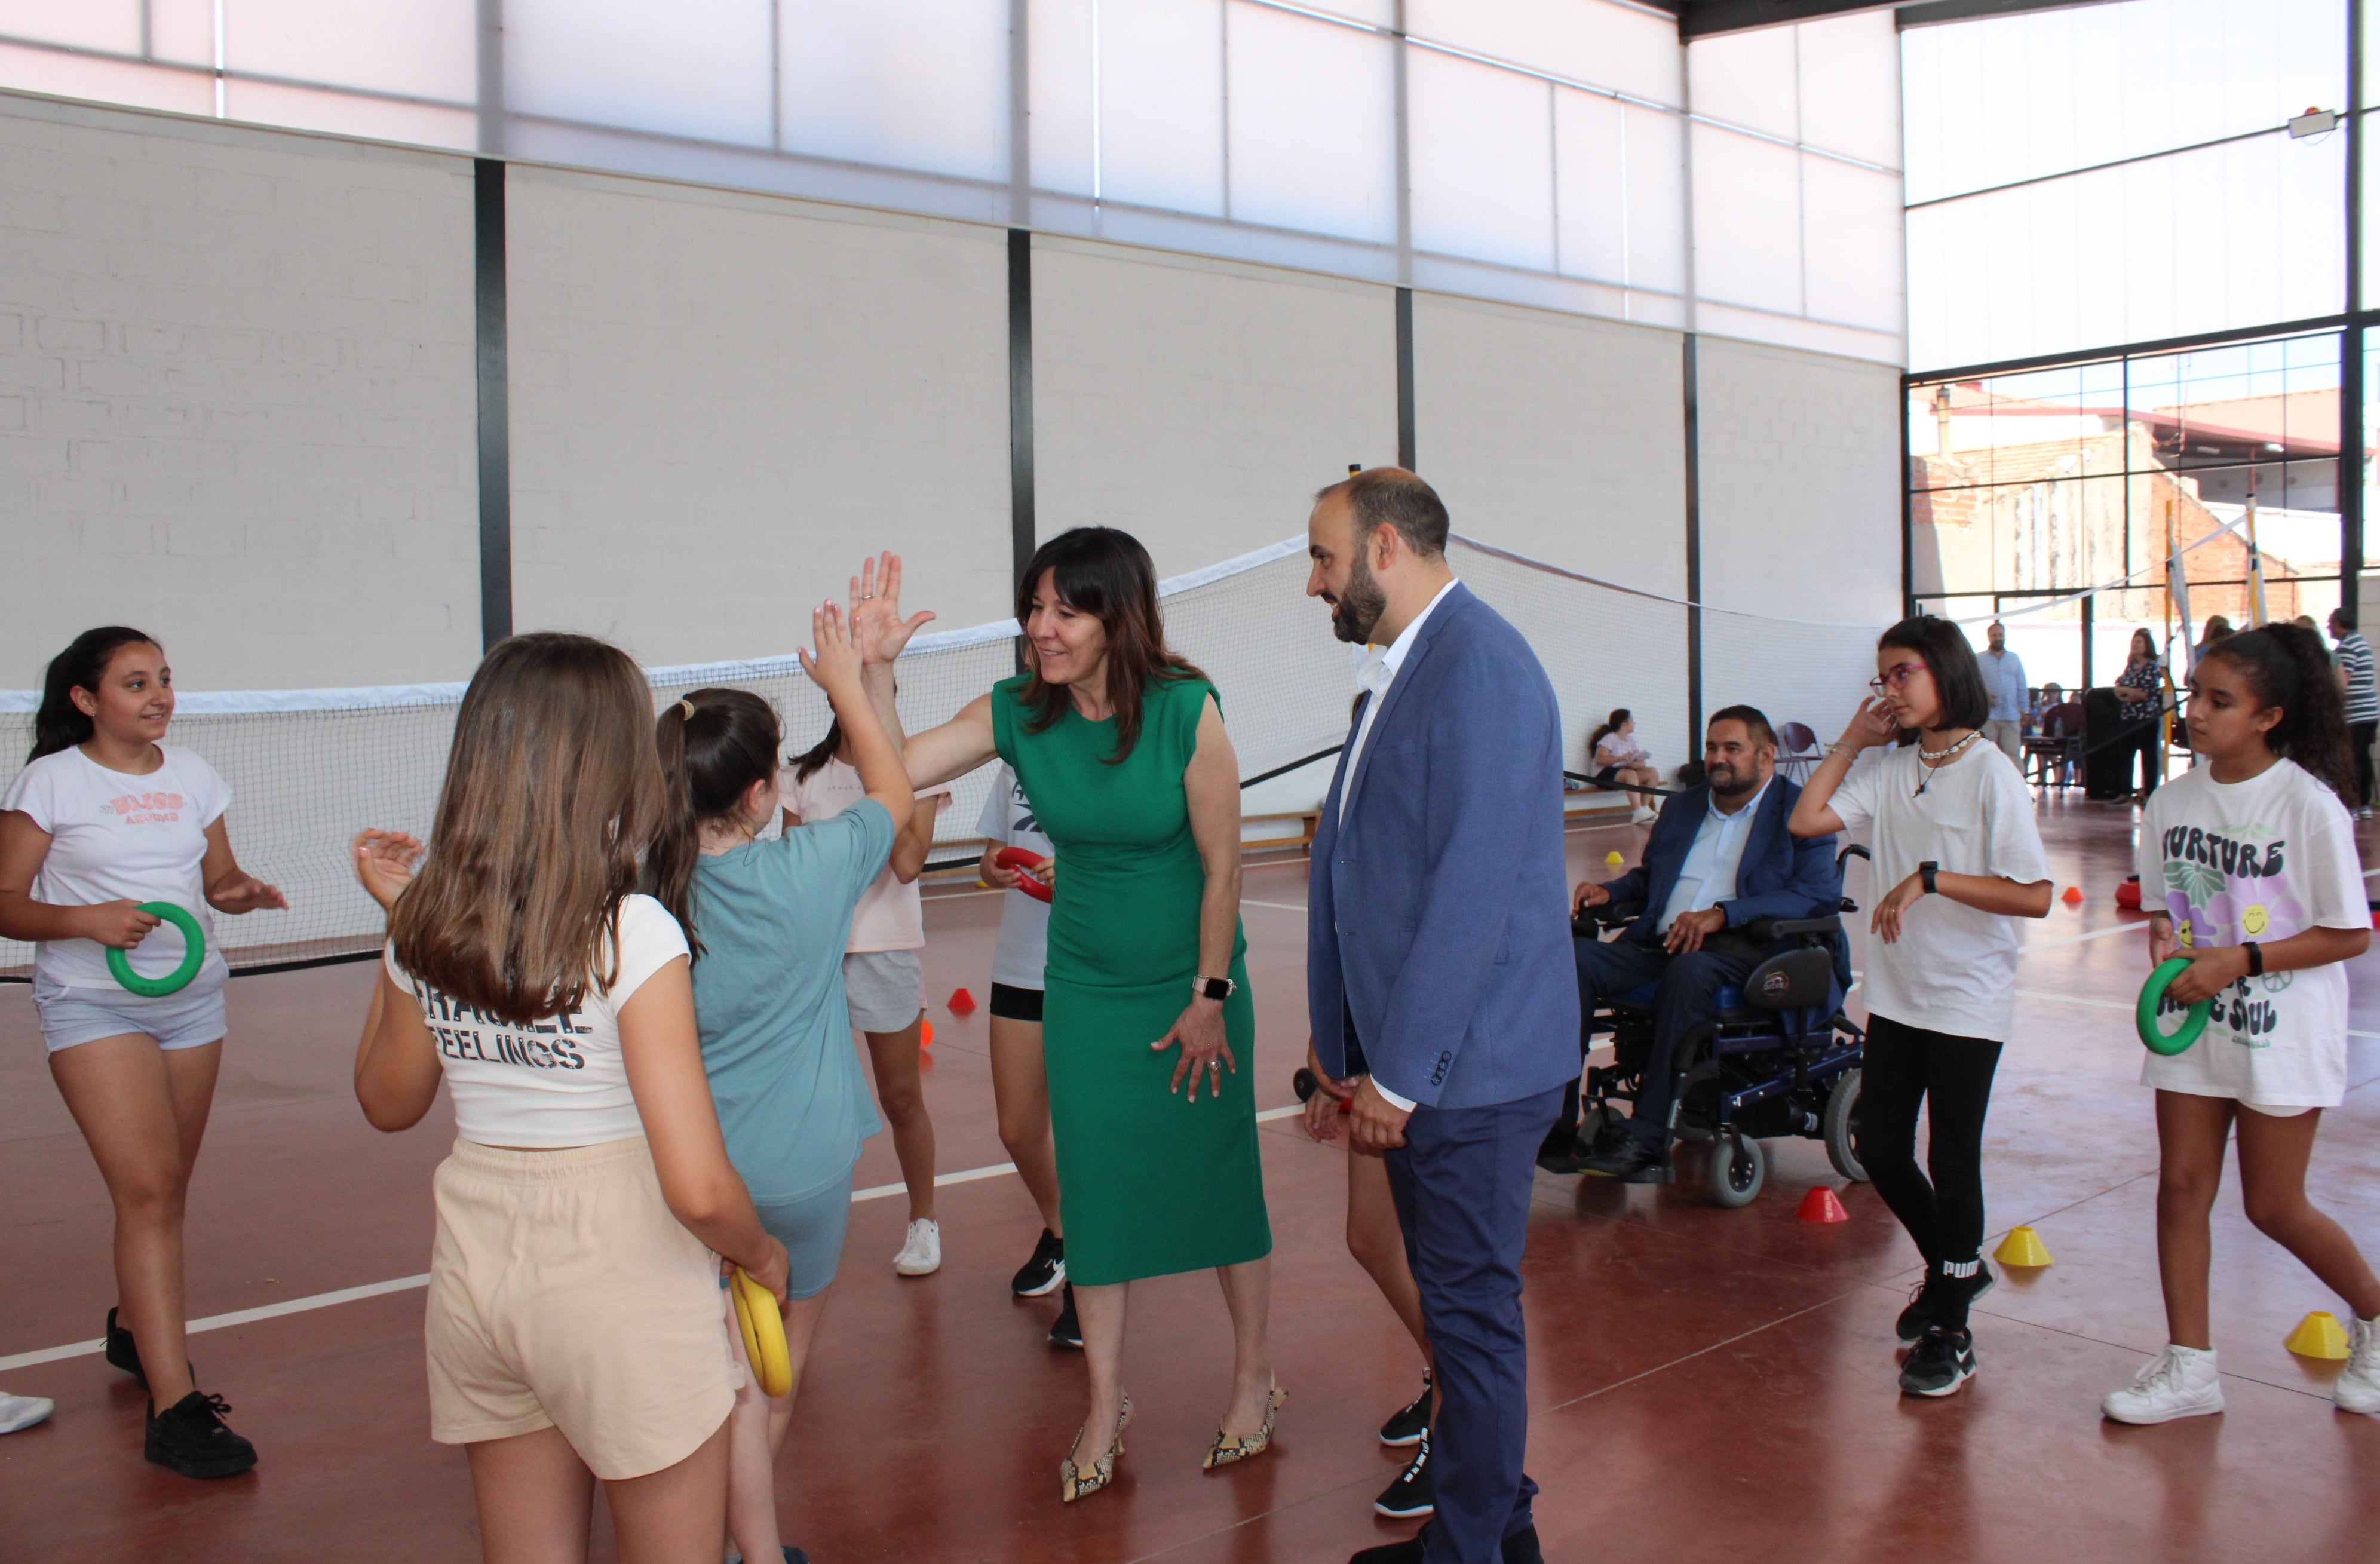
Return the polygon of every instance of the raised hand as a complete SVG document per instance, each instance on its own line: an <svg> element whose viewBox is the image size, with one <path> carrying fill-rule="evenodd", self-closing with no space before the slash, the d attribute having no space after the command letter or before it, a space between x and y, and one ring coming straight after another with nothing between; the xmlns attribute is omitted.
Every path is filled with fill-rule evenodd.
<svg viewBox="0 0 2380 1564"><path fill-rule="evenodd" d="M849 612L852 640L858 646L864 663L892 663L917 631L937 616L929 611L921 611L905 621L899 614L903 567L900 556L886 550L877 560L863 562L861 574L851 578Z"/></svg>
<svg viewBox="0 0 2380 1564"><path fill-rule="evenodd" d="M424 850L423 843L407 832L367 829L358 833L351 843L355 871L361 885L383 909L391 908L412 879L416 865Z"/></svg>
<svg viewBox="0 0 2380 1564"><path fill-rule="evenodd" d="M1897 725L1888 714L1881 697L1870 697L1863 699L1839 741L1854 750L1876 746L1888 742L1898 731Z"/></svg>
<svg viewBox="0 0 2380 1564"><path fill-rule="evenodd" d="M813 637L815 650L796 649L803 669L832 700L842 696L864 699L859 682L863 657L840 608L830 600L813 612Z"/></svg>

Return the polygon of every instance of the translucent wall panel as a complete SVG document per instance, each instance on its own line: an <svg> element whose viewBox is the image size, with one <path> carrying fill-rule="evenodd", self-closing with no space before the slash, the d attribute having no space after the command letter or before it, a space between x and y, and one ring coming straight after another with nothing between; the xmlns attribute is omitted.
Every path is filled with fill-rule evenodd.
<svg viewBox="0 0 2380 1564"><path fill-rule="evenodd" d="M1598 0L1405 0L1405 27L1409 37L1457 47L1580 82L1675 105L1682 101L1676 25L1670 18Z"/></svg>
<svg viewBox="0 0 2380 1564"><path fill-rule="evenodd" d="M1694 267L1697 294L1705 298L1786 315L1800 315L1804 309L1800 200L1800 158L1793 149L1698 124L1693 127Z"/></svg>
<svg viewBox="0 0 2380 1564"><path fill-rule="evenodd" d="M1560 269L1565 273L1672 295L1683 292L1682 127L1677 116L1567 89L1555 92L1558 239Z"/></svg>
<svg viewBox="0 0 2380 1564"><path fill-rule="evenodd" d="M779 0L782 137L786 149L856 162L991 180L1008 176L1008 0L904 0L856 6L837 0Z"/></svg>
<svg viewBox="0 0 2380 1564"><path fill-rule="evenodd" d="M2344 302L2341 220L2344 137L2293 141L2278 134L1937 204L1908 212L1912 363L1937 367L1993 361L2309 318L2337 311Z"/></svg>
<svg viewBox="0 0 2380 1564"><path fill-rule="evenodd" d="M1924 200L2277 127L2309 105L2345 106L2345 9L2341 0L2129 0L2103 5L1911 30L1902 38L1910 200Z"/></svg>
<svg viewBox="0 0 2380 1564"><path fill-rule="evenodd" d="M60 4L55 0L0 0L0 32L21 39L128 55L140 55L143 44L143 0L81 0L77 4Z"/></svg>
<svg viewBox="0 0 2380 1564"><path fill-rule="evenodd" d="M1842 153L1888 168L1901 167L1900 101L1894 86L1899 78L1900 40L1890 12L1876 11L1802 24L1795 28L1802 140L1807 145Z"/></svg>
<svg viewBox="0 0 2380 1564"><path fill-rule="evenodd" d="M1791 141L1800 139L1800 117L1797 56L1797 27L1774 27L1700 40L1691 45L1689 83L1693 107L1697 114Z"/></svg>
<svg viewBox="0 0 2380 1564"><path fill-rule="evenodd" d="M235 79L225 81L225 108L226 118L462 152L475 151L480 127L475 108L447 108L359 95L352 92ZM208 79L199 78L200 89L210 89Z"/></svg>
<svg viewBox="0 0 2380 1564"><path fill-rule="evenodd" d="M1805 312L1814 318L1899 334L1905 320L1901 190L1900 178L1803 152L1801 159Z"/></svg>
<svg viewBox="0 0 2380 1564"><path fill-rule="evenodd" d="M477 0L224 0L225 62L230 70L329 87L359 88L469 105L476 100Z"/></svg>
<svg viewBox="0 0 2380 1564"><path fill-rule="evenodd" d="M1085 197L1092 195L1095 125L1092 12L1099 0L1038 0L1030 6L1028 42L1029 75L1030 176L1036 188Z"/></svg>
<svg viewBox="0 0 2380 1564"><path fill-rule="evenodd" d="M1392 44L1381 36L1254 5L1233 3L1229 15L1231 213L1235 220L1382 243L1397 239Z"/></svg>
<svg viewBox="0 0 2380 1564"><path fill-rule="evenodd" d="M1408 122L1410 127L1414 245L1418 249L1544 271L1555 269L1553 98L1556 89L1543 80L1444 55L1415 50L1408 59Z"/></svg>
<svg viewBox="0 0 2380 1564"><path fill-rule="evenodd" d="M1097 77L1099 192L1103 198L1179 212L1222 216L1225 203L1224 55L1226 8L1221 0L1093 0L1099 13Z"/></svg>
<svg viewBox="0 0 2380 1564"><path fill-rule="evenodd" d="M205 73L64 54L52 50L0 43L0 87L163 111L204 115L213 112L212 82Z"/></svg>
<svg viewBox="0 0 2380 1564"><path fill-rule="evenodd" d="M504 0L505 105L515 113L766 148L772 140L771 30L769 0L676 0L665 13L638 0Z"/></svg>

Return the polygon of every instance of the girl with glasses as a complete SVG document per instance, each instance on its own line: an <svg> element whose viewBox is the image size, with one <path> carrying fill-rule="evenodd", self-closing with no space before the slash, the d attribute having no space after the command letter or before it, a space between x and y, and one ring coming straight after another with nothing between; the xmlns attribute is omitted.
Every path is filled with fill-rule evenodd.
<svg viewBox="0 0 2380 1564"><path fill-rule="evenodd" d="M1925 1259L1925 1275L1897 1324L1900 1340L1915 1343L1900 1376L1903 1393L1937 1397L1953 1394L1976 1370L1968 1308L1995 1280L1980 1256L1985 1211L1980 1169L1982 1134L1998 1055L2012 1034L2018 943L2012 919L2046 915L2053 892L2027 786L2004 752L1978 739L1989 705L1978 663L1961 630L1940 617L1907 618L1880 637L1873 690L1797 799L1788 828L1797 838L1868 830L1877 886L1864 978L1870 1015L1863 1073L1861 1153L1875 1185ZM1921 1171L1914 1154L1915 1120L1922 1101L1929 1113L1928 1169ZM1860 751L1890 744L1882 756L1852 775Z"/></svg>

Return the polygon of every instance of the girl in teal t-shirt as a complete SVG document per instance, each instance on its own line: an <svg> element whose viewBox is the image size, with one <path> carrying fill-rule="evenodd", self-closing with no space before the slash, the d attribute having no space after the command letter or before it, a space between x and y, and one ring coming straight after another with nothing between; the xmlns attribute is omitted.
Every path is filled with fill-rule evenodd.
<svg viewBox="0 0 2380 1564"><path fill-rule="evenodd" d="M647 887L679 920L694 951L693 984L700 1048L730 1159L749 1188L763 1227L785 1244L790 1263L784 1326L795 1388L841 1252L860 1144L879 1128L850 1044L842 964L856 903L888 861L897 819L907 818L913 801L903 761L868 700L858 648L832 603L814 615L817 654L802 653L803 666L824 689L851 743L868 796L835 818L762 842L757 833L777 816L782 727L771 706L747 690L700 689L663 709L656 731L666 785L665 821L645 867ZM793 1394L766 1398L748 1367L731 1422L730 1529L746 1560L792 1558L778 1536L771 1471L790 1425Z"/></svg>

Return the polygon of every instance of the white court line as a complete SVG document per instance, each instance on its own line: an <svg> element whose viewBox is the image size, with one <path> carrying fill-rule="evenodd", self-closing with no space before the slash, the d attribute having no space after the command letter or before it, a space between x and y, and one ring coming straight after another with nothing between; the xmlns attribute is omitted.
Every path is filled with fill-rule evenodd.
<svg viewBox="0 0 2380 1564"><path fill-rule="evenodd" d="M1290 904L1254 900L1243 897L1241 904L1245 906L1254 906L1276 910L1304 914L1309 910L1306 906L1299 904Z"/></svg>
<svg viewBox="0 0 2380 1564"><path fill-rule="evenodd" d="M188 1321L185 1334L193 1334L301 1313L429 1286L431 1277L423 1274L335 1291ZM104 1340L96 1339L0 1358L0 1373L102 1352ZM1016 1171L1014 1162L1005 1163L939 1175L934 1183L939 1188L1003 1176ZM892 1183L854 1191L854 1204L905 1193L905 1183ZM1259 1111L1255 1117L1260 1124L1302 1114L1303 1104L1292 1104Z"/></svg>

